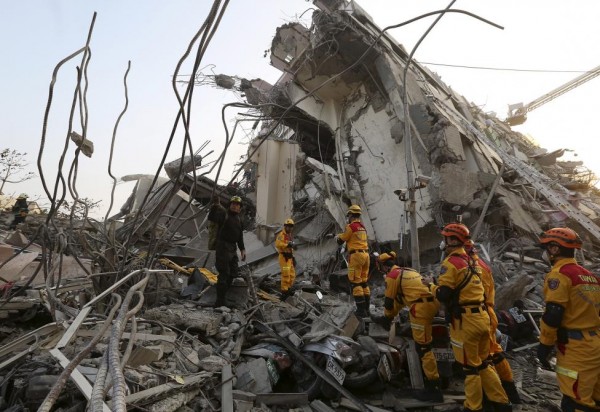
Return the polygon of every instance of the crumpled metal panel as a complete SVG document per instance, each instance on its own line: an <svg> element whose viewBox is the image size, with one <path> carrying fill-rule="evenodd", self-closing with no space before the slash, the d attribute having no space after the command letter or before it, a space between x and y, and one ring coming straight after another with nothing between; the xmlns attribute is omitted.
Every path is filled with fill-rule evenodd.
<svg viewBox="0 0 600 412"><path fill-rule="evenodd" d="M315 242L320 239L322 239L330 228L335 224L335 220L331 217L329 213L324 210L320 210L313 218L303 229L296 233L296 237L305 241L311 242Z"/></svg>

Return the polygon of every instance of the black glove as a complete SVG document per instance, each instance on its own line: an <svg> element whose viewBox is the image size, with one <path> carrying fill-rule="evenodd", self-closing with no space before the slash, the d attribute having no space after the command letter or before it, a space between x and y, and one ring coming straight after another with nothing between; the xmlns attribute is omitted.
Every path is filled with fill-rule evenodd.
<svg viewBox="0 0 600 412"><path fill-rule="evenodd" d="M287 247L293 249L297 249L297 245L292 241L290 242L288 242Z"/></svg>
<svg viewBox="0 0 600 412"><path fill-rule="evenodd" d="M386 316L383 316L381 317L376 318L378 319L374 319L374 322L382 327L387 331L389 331L391 327L392 321L392 319L391 319Z"/></svg>
<svg viewBox="0 0 600 412"><path fill-rule="evenodd" d="M537 349L537 357L542 366L546 369L551 369L551 366L548 359L549 358L552 351L553 347L552 345L545 345L540 343Z"/></svg>

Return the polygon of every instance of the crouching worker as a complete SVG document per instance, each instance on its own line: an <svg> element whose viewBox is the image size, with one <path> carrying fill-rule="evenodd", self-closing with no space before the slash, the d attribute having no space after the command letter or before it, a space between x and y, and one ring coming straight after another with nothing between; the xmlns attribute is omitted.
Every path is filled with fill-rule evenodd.
<svg viewBox="0 0 600 412"><path fill-rule="evenodd" d="M288 297L291 293L290 289L293 285L296 277L295 268L295 259L292 251L296 248L296 246L293 240L293 235L294 221L290 218L285 221L283 229L278 235L275 242L275 246L279 254L278 262L279 262L281 273L281 289L282 299Z"/></svg>
<svg viewBox="0 0 600 412"><path fill-rule="evenodd" d="M396 263L396 252L382 253L378 258L386 273L385 281L386 285L384 305L384 317L380 324L388 329L392 321L402 307L409 307L410 324L413 338L421 360L422 368L426 377L425 389L414 393L417 399L425 401L443 402L443 397L440 387L440 381L435 356L431 350L432 334L432 325L433 319L439 310L439 303L435 300L428 287L423 284L422 276L413 269L399 267Z"/></svg>

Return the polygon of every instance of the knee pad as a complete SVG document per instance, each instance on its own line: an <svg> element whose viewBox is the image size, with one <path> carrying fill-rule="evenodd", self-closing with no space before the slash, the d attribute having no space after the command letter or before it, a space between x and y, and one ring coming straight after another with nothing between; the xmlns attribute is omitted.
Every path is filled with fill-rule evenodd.
<svg viewBox="0 0 600 412"><path fill-rule="evenodd" d="M493 363L494 364L498 364L502 362L505 358L504 354L501 352L497 353L496 353L491 356L491 360Z"/></svg>
<svg viewBox="0 0 600 412"><path fill-rule="evenodd" d="M481 365L477 366L475 366L463 365L463 373L468 376L469 375L478 375L481 367Z"/></svg>
<svg viewBox="0 0 600 412"><path fill-rule="evenodd" d="M420 358L423 358L428 351L429 353L432 349L432 348L431 344L420 344L416 342L415 341L415 346Z"/></svg>

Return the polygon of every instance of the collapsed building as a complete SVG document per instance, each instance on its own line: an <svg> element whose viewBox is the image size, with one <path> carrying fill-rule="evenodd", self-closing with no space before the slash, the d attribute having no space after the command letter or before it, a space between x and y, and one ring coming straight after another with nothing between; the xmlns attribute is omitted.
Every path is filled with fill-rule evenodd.
<svg viewBox="0 0 600 412"><path fill-rule="evenodd" d="M409 61L410 53L373 23L372 19L354 2L316 0L312 28L292 22L277 28L271 49L271 63L283 72L276 84L224 75L212 76L214 85L242 93L261 128L249 145L242 181L222 187L198 171L206 156L197 153L165 165L167 178L137 174L122 179L138 181L130 197L117 214L101 223L85 218L82 224L64 221L60 225L45 216L28 221L30 240L15 231L1 248L0 277L5 291L0 303L0 318L11 322L0 327L0 399L10 406L72 407L76 410L116 409L185 410L184 404L203 410L268 410L295 407L299 410L444 410L462 399L460 386L442 406L411 401L406 390L418 388L420 367L410 366L410 338L390 335L375 324L357 320L348 295L344 254L328 235L344 228L347 205L361 204L372 251L396 251L407 261L415 258L409 238L412 221L418 231L420 271L435 274L439 270L439 227L459 218L468 225L494 269L501 333L514 365L519 387L527 405L521 410L543 410L544 402L558 401L556 385L537 374L527 350L535 346L535 318L541 312L544 265L535 246L537 235L548 226L568 225L578 231L586 241L580 260L593 269L598 264L599 219L594 176L580 162L560 162L564 150L549 152L469 102L418 61ZM215 197L225 204L232 195L242 195L247 228L244 236L248 254L243 279L235 279L229 298L232 308L214 308L214 252L208 250L207 209ZM283 303L276 295L279 266L272 240L286 218L294 217L300 291ZM305 348L335 334L340 348L351 342L361 362L352 366L343 385L317 367ZM381 276L372 276L374 312L380 310L383 291ZM32 319L51 321L33 331L21 326ZM361 390L371 385L384 392L379 398ZM42 246L33 243L43 231ZM288 383L290 367L296 382ZM371 380L366 385L365 364ZM77 390L60 392L67 385Z"/></svg>
<svg viewBox="0 0 600 412"><path fill-rule="evenodd" d="M399 250L403 256L410 259L409 212L413 206L423 266L439 263L439 227L460 218L475 231L475 238L488 249L516 238L526 246L535 241L542 228L567 224L583 234L591 251L600 238L594 176L579 162L560 162L564 149L550 153L494 116L485 113L442 81L438 75L416 61L409 62L409 52L375 25L370 17L355 2L318 1L311 29L293 22L278 28L271 47L271 64L284 73L273 87L260 80L244 92L248 102L260 106L264 118L262 130L250 145L249 159L256 174L256 218L258 235L267 244L288 215L306 223L295 235L310 243L321 241L324 233L344 227L344 216L347 206L354 203L362 206L364 222L374 248L380 250ZM411 205L406 192L416 190L416 206ZM411 156L407 156L407 147L412 147Z"/></svg>

